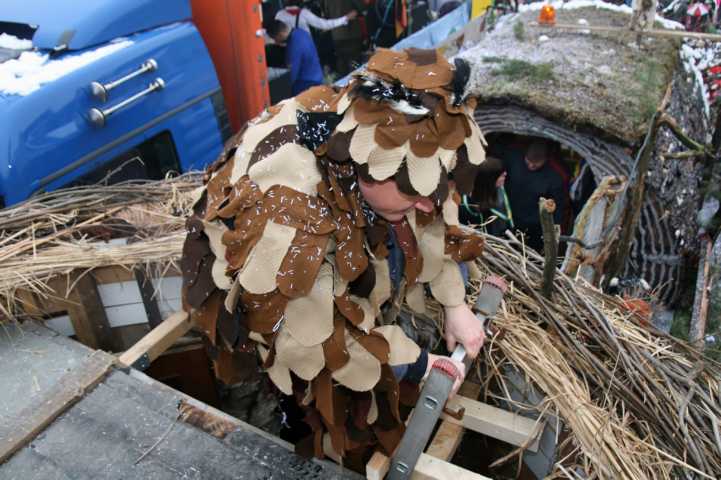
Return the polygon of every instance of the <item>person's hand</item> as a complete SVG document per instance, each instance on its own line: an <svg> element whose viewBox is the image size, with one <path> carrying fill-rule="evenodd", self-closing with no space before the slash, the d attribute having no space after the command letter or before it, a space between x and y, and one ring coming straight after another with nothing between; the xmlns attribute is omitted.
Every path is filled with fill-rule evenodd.
<svg viewBox="0 0 721 480"><path fill-rule="evenodd" d="M443 359L451 361L456 367L461 376L455 380L450 394L448 398L452 398L457 392L464 380L466 373L465 369L465 365L461 362L453 360L449 357L428 353L428 358L426 371L423 377L423 381L428 377L435 361L439 359Z"/></svg>
<svg viewBox="0 0 721 480"><path fill-rule="evenodd" d="M351 10L346 16L347 20L350 21L354 19L358 16L358 12L355 10Z"/></svg>
<svg viewBox="0 0 721 480"><path fill-rule="evenodd" d="M469 358L476 358L485 340L485 333L482 324L471 310L465 303L457 306L445 308L445 335L448 351L451 352L455 349L457 343L461 343L464 347Z"/></svg>
<svg viewBox="0 0 721 480"><path fill-rule="evenodd" d="M499 188L503 187L505 184L507 173L506 171L503 171L499 176L496 181L496 187Z"/></svg>

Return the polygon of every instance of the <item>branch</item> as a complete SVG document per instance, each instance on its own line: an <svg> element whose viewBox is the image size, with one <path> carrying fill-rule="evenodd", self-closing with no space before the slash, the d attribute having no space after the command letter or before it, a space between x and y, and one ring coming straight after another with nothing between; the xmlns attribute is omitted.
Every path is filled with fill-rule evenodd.
<svg viewBox="0 0 721 480"><path fill-rule="evenodd" d="M558 246L554 224L553 217L556 207L555 202L551 199L539 198L539 212L543 234L544 250L544 254L545 260L544 267L542 291L543 296L550 299L553 287L553 281L556 269Z"/></svg>
<svg viewBox="0 0 721 480"><path fill-rule="evenodd" d="M694 140L683 132L681 128L674 119L664 112L660 117L658 121L659 124L668 126L677 138L682 143L687 147L698 152L709 153L710 147Z"/></svg>

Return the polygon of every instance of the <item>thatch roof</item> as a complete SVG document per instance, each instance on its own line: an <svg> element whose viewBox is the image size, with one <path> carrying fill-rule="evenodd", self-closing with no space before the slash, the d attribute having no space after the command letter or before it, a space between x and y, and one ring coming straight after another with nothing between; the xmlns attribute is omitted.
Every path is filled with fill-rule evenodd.
<svg viewBox="0 0 721 480"><path fill-rule="evenodd" d="M534 25L539 15L534 3L526 11L501 17L493 30L483 36L477 44L466 46L459 56L471 62L473 71L468 93L478 96L480 103L514 103L538 112L548 118L632 145L637 144L645 133L651 116L663 97L678 62L679 43L676 39L644 38L639 46L632 34L562 30ZM557 24L626 27L630 18L628 8L597 2L576 0L556 7Z"/></svg>

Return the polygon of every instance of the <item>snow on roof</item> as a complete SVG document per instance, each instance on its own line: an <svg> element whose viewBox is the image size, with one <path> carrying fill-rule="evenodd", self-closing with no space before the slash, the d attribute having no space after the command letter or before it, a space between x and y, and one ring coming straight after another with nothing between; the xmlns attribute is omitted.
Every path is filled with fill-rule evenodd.
<svg viewBox="0 0 721 480"><path fill-rule="evenodd" d="M132 45L133 41L125 40L120 40L101 47L78 54L69 54L57 59L51 59L48 54L32 51L25 51L16 59L9 60L0 64L0 94L25 96L39 89L42 85L53 81L108 55Z"/></svg>
<svg viewBox="0 0 721 480"><path fill-rule="evenodd" d="M28 50L33 48L33 44L31 40L21 39L15 36L3 32L0 36L0 48L4 48L12 50Z"/></svg>

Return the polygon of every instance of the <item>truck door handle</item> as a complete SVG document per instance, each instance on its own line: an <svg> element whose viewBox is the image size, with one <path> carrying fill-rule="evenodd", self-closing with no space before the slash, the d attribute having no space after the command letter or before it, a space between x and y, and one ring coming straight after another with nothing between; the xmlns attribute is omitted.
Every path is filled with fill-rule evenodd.
<svg viewBox="0 0 721 480"><path fill-rule="evenodd" d="M105 124L108 117L109 117L121 109L135 102L145 96L155 91L161 90L165 87L165 83L163 79L159 77L149 84L147 88L137 93L113 106L106 109L91 108L89 111L89 119L91 123L97 127L103 127Z"/></svg>
<svg viewBox="0 0 721 480"><path fill-rule="evenodd" d="M144 62L138 69L116 80L103 84L97 81L93 81L90 85L92 94L102 102L106 102L110 91L120 85L144 73L157 70L158 64L156 60L151 58Z"/></svg>

